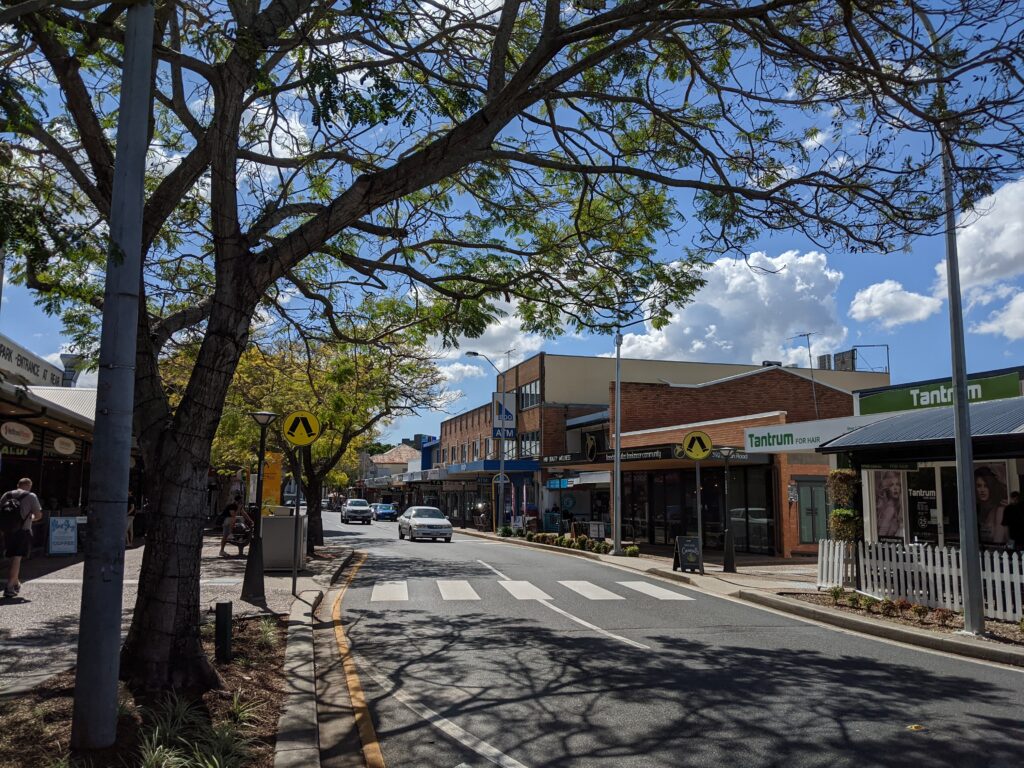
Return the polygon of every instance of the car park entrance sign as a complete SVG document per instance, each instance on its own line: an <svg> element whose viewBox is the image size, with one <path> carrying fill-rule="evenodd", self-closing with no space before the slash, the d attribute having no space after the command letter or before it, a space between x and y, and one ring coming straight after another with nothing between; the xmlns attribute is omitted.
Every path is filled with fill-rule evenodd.
<svg viewBox="0 0 1024 768"><path fill-rule="evenodd" d="M322 425L314 414L305 410L298 410L287 415L282 422L282 429L286 440L293 445L300 447L310 445L318 438L322 430Z"/></svg>

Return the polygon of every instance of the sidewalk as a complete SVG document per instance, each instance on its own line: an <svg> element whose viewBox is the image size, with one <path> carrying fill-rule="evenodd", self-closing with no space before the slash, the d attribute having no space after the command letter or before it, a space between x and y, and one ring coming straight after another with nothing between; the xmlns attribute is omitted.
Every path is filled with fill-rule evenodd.
<svg viewBox="0 0 1024 768"><path fill-rule="evenodd" d="M44 679L73 665L76 653L83 567L81 557L37 557L22 563L23 590L18 600L0 600L0 695L15 686L30 685L34 679ZM240 596L245 567L245 557L219 558L219 538L205 537L201 561L200 605L204 615L212 612L217 601L232 600L234 616L242 616L270 612L287 615L292 605L291 573L266 573L266 607L243 602ZM297 592L327 589L347 550L340 538L332 538L317 552L327 557L309 560L297 580ZM122 618L123 631L127 631L135 601L144 545L126 551Z"/></svg>

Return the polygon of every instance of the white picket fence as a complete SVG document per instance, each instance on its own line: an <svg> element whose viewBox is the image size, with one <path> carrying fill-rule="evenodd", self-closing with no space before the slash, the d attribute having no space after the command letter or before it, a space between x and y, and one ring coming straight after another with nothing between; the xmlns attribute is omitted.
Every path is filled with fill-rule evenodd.
<svg viewBox="0 0 1024 768"><path fill-rule="evenodd" d="M960 549L954 547L938 548L930 545L894 543L861 543L857 547L862 592L883 599L905 599L932 607L943 607L962 613ZM984 551L982 555L982 588L986 617L1000 620L1017 621L1024 617L1024 556L1020 553ZM846 543L822 539L819 543L818 588L849 584L849 567L852 557L844 555Z"/></svg>

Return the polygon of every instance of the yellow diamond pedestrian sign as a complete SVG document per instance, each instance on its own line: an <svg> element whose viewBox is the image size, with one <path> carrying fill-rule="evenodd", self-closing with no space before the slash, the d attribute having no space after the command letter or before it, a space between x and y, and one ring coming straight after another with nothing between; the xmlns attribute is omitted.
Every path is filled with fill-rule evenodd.
<svg viewBox="0 0 1024 768"><path fill-rule="evenodd" d="M708 458L711 454L713 445L708 433L698 430L687 433L681 445L685 457L695 461L700 461Z"/></svg>
<svg viewBox="0 0 1024 768"><path fill-rule="evenodd" d="M304 446L309 445L317 439L321 431L321 424L313 413L303 410L299 410L288 414L282 422L282 427L285 439L294 446Z"/></svg>

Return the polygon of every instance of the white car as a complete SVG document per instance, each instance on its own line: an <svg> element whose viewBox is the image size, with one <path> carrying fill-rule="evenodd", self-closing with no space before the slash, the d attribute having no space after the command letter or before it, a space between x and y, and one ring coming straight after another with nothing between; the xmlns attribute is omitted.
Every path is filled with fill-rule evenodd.
<svg viewBox="0 0 1024 768"><path fill-rule="evenodd" d="M343 523L347 524L351 522L360 522L368 525L371 524L372 512L370 505L365 499L348 499L343 506L341 514L341 519Z"/></svg>
<svg viewBox="0 0 1024 768"><path fill-rule="evenodd" d="M403 539L407 536L410 541L414 541L419 538L443 539L447 542L451 541L453 533L453 528L450 522L438 508L426 506L415 506L407 509L398 520L398 531L399 539Z"/></svg>

